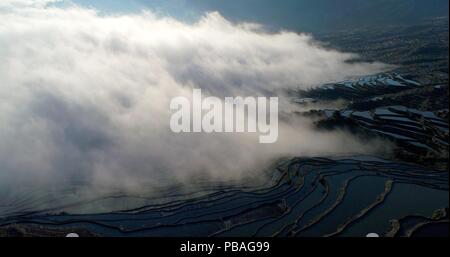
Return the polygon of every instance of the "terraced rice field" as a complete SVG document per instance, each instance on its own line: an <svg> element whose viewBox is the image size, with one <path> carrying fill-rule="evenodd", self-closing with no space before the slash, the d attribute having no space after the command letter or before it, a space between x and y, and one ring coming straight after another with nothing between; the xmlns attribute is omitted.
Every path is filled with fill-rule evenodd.
<svg viewBox="0 0 450 257"><path fill-rule="evenodd" d="M429 170L410 164L392 162L369 156L353 156L336 158L296 158L280 162L276 167L267 171L267 179L257 183L247 180L238 185L219 183L214 184L198 182L194 190L183 190L177 186L166 189L151 197L126 195L111 195L100 198L74 202L69 205L58 206L57 198L50 203L39 203L38 198L42 201L47 198L38 194L17 196L3 200L0 206L0 230L15 228L19 231L63 231L85 231L90 235L107 236L266 236L297 237L326 236L364 236L371 231L384 236L405 236L440 235L449 231L444 229L448 224L448 173ZM47 209L33 209L32 204L48 205ZM67 202L70 192L61 192L60 196Z"/></svg>

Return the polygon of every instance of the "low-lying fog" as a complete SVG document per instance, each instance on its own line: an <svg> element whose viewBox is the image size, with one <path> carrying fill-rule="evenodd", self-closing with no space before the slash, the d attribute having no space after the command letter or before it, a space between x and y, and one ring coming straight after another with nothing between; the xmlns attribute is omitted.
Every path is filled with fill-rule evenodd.
<svg viewBox="0 0 450 257"><path fill-rule="evenodd" d="M162 181L183 181L199 173L215 179L238 179L244 176L255 176L277 158L288 156L317 156L352 153L372 153L385 147L377 142L361 142L345 132L328 133L315 131L310 121L298 118L289 122L280 120L278 143L263 145L258 143L258 134L174 134L169 127L171 99L178 96L191 96L193 88L202 88L204 95L225 96L250 96L275 95L285 88L305 88L331 81L342 80L348 77L376 73L387 68L385 64L350 62L356 55L325 48L310 35L284 31L270 33L257 24L233 24L217 13L207 13L195 24L187 24L171 18L158 16L149 11L133 14L101 15L94 10L75 6L60 8L46 6L47 1L6 0L0 4L0 185L4 193L23 190L30 185L41 187L69 184L74 181L94 187L111 187L135 191L152 184L161 185ZM280 112L289 113L295 106L280 102Z"/></svg>

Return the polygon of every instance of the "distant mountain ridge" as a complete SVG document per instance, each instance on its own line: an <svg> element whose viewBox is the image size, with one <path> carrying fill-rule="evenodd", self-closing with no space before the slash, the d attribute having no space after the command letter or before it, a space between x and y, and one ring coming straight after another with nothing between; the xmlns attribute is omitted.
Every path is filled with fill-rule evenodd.
<svg viewBox="0 0 450 257"><path fill-rule="evenodd" d="M235 20L252 20L277 27L298 30L304 30L311 31L320 30L349 29L366 27L375 27L393 25L406 25L415 24L424 20L435 17L448 16L449 4L449 0L332 0L284 0L280 1L266 0L230 0L226 1L218 0L192 0L185 3L193 6L199 10L205 11L210 10L218 10L226 17Z"/></svg>
<svg viewBox="0 0 450 257"><path fill-rule="evenodd" d="M233 21L245 21L261 23L270 28L312 32L325 32L338 29L355 29L387 26L410 25L419 23L426 19L444 16L448 18L449 0L278 0L152 0L70 0L74 3L95 8L107 13L112 12L122 13L139 11L143 9L149 9L159 14L172 16L181 20L194 22L206 12L217 11L227 18Z"/></svg>

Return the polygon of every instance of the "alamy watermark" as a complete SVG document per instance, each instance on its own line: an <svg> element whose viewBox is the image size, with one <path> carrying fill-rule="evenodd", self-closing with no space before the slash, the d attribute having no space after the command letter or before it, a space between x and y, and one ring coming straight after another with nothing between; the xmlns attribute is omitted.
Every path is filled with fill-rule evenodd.
<svg viewBox="0 0 450 257"><path fill-rule="evenodd" d="M263 144L275 143L278 138L278 97L227 97L223 100L216 97L207 97L203 99L201 89L193 89L192 101L185 97L177 97L173 99L170 104L170 109L173 113L170 119L170 128L175 133L202 133L242 133L246 132L251 133L260 133L259 142Z"/></svg>

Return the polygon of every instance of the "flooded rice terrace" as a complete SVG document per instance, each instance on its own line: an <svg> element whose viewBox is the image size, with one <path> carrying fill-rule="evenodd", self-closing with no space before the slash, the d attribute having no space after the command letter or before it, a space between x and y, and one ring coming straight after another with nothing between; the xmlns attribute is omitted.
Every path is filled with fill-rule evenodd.
<svg viewBox="0 0 450 257"><path fill-rule="evenodd" d="M221 237L236 236L270 236L293 237L330 236L365 236L369 233L376 233L382 236L405 236L438 235L448 228L448 173L430 170L409 164L392 162L369 156L353 156L336 158L296 158L283 161L267 172L267 180L256 183L250 180L239 183L222 183L198 182L191 191L174 185L148 197L144 195L111 194L100 197L80 200L78 193L83 187L65 188L58 192L54 190L26 193L2 198L0 205L0 233L27 235L62 235L69 232L76 232L83 236L213 236Z"/></svg>

